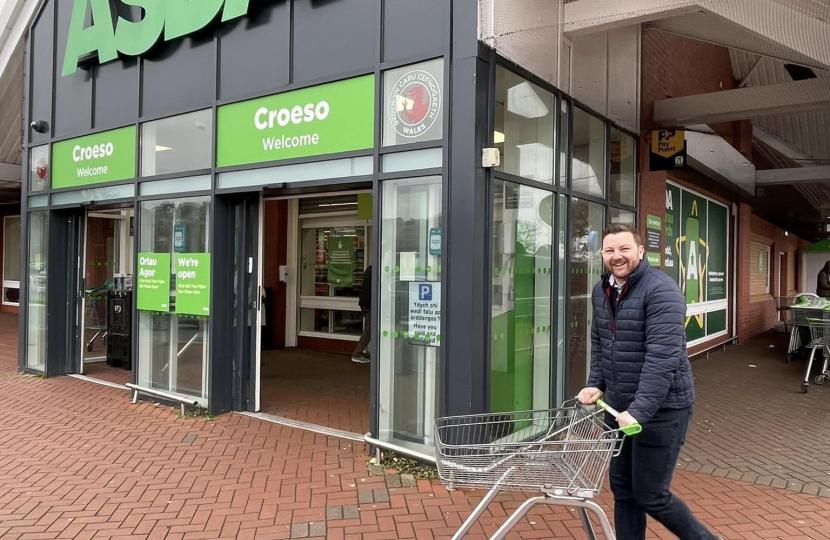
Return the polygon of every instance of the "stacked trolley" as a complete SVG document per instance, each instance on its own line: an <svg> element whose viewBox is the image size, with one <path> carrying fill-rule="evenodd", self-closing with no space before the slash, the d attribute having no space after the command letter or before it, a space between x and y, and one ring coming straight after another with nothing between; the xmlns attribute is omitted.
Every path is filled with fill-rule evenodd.
<svg viewBox="0 0 830 540"><path fill-rule="evenodd" d="M811 352L805 374L804 380L801 385L801 392L806 393L810 385L810 378L812 368L817 352L823 357L823 364L820 373L814 377L815 384L822 385L830 376L830 371L828 371L828 365L830 362L830 313L829 308L823 311L823 317L819 318L812 318L808 320L810 335L810 344Z"/></svg>
<svg viewBox="0 0 830 540"><path fill-rule="evenodd" d="M830 306L830 302L826 299L810 294L803 294L798 297L796 301L789 308L791 316L791 330L789 344L786 358L789 363L796 356L803 347L810 347L811 338L809 320L824 319L826 315L830 318L830 314L825 310Z"/></svg>
<svg viewBox="0 0 830 540"><path fill-rule="evenodd" d="M489 492L452 538L458 540L466 535L490 503L501 490L531 492L542 494L526 501L510 516L491 538L497 540L504 538L533 506L541 504L578 508L589 540L596 539L588 512L595 514L607 540L614 540L615 536L608 519L600 506L591 500L599 494L612 457L619 455L624 441L623 433L634 434L642 430L638 424L623 430L612 428L603 421L603 409L594 407L586 408L571 400L558 409L486 414L440 418L435 421L435 452L439 476L449 489L464 488L490 488ZM600 402L601 406L616 416L617 412Z"/></svg>

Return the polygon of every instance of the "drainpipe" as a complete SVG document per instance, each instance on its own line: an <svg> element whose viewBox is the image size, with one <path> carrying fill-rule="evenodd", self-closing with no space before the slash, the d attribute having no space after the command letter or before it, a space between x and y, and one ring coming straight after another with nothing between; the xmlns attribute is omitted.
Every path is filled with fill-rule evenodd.
<svg viewBox="0 0 830 540"><path fill-rule="evenodd" d="M738 238L738 207L736 203L732 203L733 231L733 254L732 277L733 290L732 291L732 341L734 345L738 336L737 331L737 299L738 295L737 286Z"/></svg>

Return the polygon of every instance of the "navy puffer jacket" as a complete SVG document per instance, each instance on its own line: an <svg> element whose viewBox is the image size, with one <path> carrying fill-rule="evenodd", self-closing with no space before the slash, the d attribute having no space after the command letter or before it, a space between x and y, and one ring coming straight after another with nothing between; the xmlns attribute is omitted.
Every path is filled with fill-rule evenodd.
<svg viewBox="0 0 830 540"><path fill-rule="evenodd" d="M604 400L619 411L628 411L638 422L645 423L660 409L681 409L691 407L695 399L694 383L686 349L685 323L686 315L686 303L677 285L663 272L650 266L645 258L628 278L617 299L616 317L612 315L609 276L603 274L602 281L595 286L592 296L593 312L591 370L588 386L599 388L605 392Z"/></svg>

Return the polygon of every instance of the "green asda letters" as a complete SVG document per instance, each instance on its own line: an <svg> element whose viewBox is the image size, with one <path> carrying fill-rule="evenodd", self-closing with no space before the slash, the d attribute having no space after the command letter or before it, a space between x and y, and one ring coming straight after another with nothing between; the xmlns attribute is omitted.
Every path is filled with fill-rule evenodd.
<svg viewBox="0 0 830 540"><path fill-rule="evenodd" d="M70 75L76 71L81 58L88 55L96 55L99 63L105 63L116 59L119 53L129 56L138 56L147 52L159 39L164 28L166 42L201 30L214 20L222 8L222 22L247 15L250 0L120 0L125 4L142 8L144 18L134 23L119 16L114 28L109 0L74 0L62 72L62 76ZM84 27L88 5L90 6L93 23L88 27Z"/></svg>

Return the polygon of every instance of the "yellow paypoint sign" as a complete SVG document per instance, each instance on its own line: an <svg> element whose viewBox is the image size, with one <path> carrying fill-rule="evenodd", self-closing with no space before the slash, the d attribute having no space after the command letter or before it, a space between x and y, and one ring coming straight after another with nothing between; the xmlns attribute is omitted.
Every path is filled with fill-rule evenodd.
<svg viewBox="0 0 830 540"><path fill-rule="evenodd" d="M661 130L651 132L651 144L649 158L649 170L653 171L670 170L684 167L686 162L686 153L685 132L681 130Z"/></svg>

